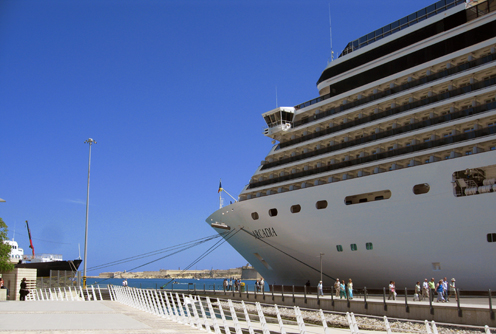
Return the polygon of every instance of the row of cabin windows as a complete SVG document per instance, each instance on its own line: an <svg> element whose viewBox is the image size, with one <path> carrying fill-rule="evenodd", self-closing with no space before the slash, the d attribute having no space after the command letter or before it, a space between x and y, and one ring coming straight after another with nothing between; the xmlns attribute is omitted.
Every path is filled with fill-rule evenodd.
<svg viewBox="0 0 496 334"><path fill-rule="evenodd" d="M447 77L461 71L466 70L466 66L457 69L453 68L453 65L459 66L469 62L475 61L479 66L493 60L489 55L495 52L495 47L490 47L483 50L477 50L477 56L472 52L461 61L459 59L453 59L446 63L439 64L428 69L424 69L420 72L410 74L406 77L386 83L382 86L375 87L372 91L362 92L355 97L350 96L346 99L328 107L325 111L327 113L332 109L342 108L349 103L349 107L344 110L366 103L365 100L372 101L384 96L384 90L390 90L395 88L396 94L414 87L420 87L426 83L420 80L426 76L434 75L435 80ZM299 105L297 109L331 98L332 96L323 95L318 98ZM304 124L319 119L318 115L324 110L316 109L313 119L306 116L303 117L308 119ZM438 87L439 92L445 92L454 87L453 83L450 86ZM357 105L355 101L364 99L363 102ZM469 82L457 85L461 87L469 84ZM420 99L429 97L427 94ZM452 69L448 73L446 69ZM390 110L390 107L385 108ZM454 70L456 72L450 72Z"/></svg>
<svg viewBox="0 0 496 334"><path fill-rule="evenodd" d="M391 197L391 191L387 190L384 190L375 192L350 196L347 196L344 201L345 205L364 203L371 201L376 201L388 199ZM416 195L424 194L429 192L430 188L429 184L424 183L413 186L413 193ZM328 202L325 200L321 200L316 202L316 210L326 209L328 206ZM294 214L301 212L301 205L297 204L290 207L290 212ZM270 217L274 217L278 215L278 210L275 208L273 208L268 211ZM260 215L256 212L252 212L251 216L253 220L258 220Z"/></svg>
<svg viewBox="0 0 496 334"><path fill-rule="evenodd" d="M366 245L366 250L373 250L373 244L371 242L367 242ZM357 251L358 249L357 244L350 244L350 247L351 251ZM336 245L336 248L338 252L343 252L343 246L341 245Z"/></svg>

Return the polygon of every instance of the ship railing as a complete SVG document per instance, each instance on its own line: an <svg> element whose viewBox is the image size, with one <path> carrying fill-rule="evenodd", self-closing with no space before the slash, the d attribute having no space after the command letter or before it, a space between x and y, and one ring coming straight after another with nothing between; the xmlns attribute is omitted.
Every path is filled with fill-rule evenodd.
<svg viewBox="0 0 496 334"><path fill-rule="evenodd" d="M400 157L407 154L421 152L435 148L463 142L468 142L472 140L495 135L496 133L496 127L493 126L468 132L441 138L434 140L420 143L388 151L378 153L370 155L319 167L309 170L272 178L270 179L250 183L249 189L253 189L264 186L281 182L293 180L307 176L330 172L344 168L361 165L367 163L377 163L381 160L394 157ZM466 113L471 113L471 107Z"/></svg>

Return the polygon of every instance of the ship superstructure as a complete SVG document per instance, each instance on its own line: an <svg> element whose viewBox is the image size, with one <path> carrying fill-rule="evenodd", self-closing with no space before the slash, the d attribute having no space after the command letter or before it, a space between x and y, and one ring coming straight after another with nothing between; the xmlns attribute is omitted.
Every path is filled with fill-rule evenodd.
<svg viewBox="0 0 496 334"><path fill-rule="evenodd" d="M206 220L222 233L229 227L234 233L228 240L271 284L302 284L310 279L316 284L319 277L319 254L324 253L323 272L329 286L336 277L352 278L357 286L382 287L394 279L399 287L409 286L425 278L457 277L460 286L476 277L480 278L475 289L488 289L495 272L496 226L493 220L496 186L496 1L478 1L442 0L349 43L336 61L329 63L317 82L319 97L293 107L281 107L262 114L268 126L263 134L277 141L240 195L238 202L217 211Z"/></svg>

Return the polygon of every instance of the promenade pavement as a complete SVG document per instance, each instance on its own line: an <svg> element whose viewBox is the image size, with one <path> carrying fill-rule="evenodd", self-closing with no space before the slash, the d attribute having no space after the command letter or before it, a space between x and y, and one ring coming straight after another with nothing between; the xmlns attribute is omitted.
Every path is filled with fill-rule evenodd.
<svg viewBox="0 0 496 334"><path fill-rule="evenodd" d="M0 303L0 332L31 333L97 333L169 333L199 334L199 330L161 318L157 316L129 307L118 302L106 301L91 302L73 301L9 301Z"/></svg>
<svg viewBox="0 0 496 334"><path fill-rule="evenodd" d="M8 301L0 303L0 333L49 333L53 334L70 333L96 333L100 334L109 333L169 333L196 334L205 332L187 325L181 324L144 312L114 301L79 302L75 301ZM307 325L307 333L324 334L323 327ZM349 333L350 329L342 328L329 328L328 334L342 334ZM286 333L300 333L297 325L285 325ZM279 332L278 324L268 324L269 331ZM261 330L260 324L252 321L252 326L256 329ZM234 332L234 325L230 320L228 324L232 333ZM241 328L247 328L245 321L240 321ZM222 333L225 328L219 323ZM386 332L373 332L377 334Z"/></svg>

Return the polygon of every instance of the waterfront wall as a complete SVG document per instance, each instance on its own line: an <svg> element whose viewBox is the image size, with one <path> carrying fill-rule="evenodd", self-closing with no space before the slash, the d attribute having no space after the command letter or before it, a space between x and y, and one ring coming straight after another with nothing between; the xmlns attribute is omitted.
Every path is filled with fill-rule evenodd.
<svg viewBox="0 0 496 334"><path fill-rule="evenodd" d="M179 270L161 269L157 271L129 272L108 272L100 273L98 277L103 278L168 278L181 279L204 278L227 278L232 277L242 279L259 279L261 276L252 266L244 266L242 267L229 269L195 270Z"/></svg>

